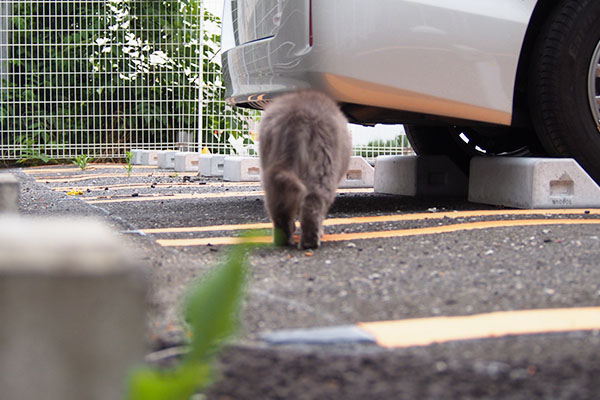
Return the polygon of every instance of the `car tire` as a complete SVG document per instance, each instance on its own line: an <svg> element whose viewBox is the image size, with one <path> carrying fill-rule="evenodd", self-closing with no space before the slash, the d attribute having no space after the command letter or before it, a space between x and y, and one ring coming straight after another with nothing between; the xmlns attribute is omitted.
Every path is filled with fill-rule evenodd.
<svg viewBox="0 0 600 400"><path fill-rule="evenodd" d="M508 127L492 127L484 126L478 127L405 125L405 132L416 154L421 155L446 155L464 171L468 173L469 169L470 159L475 156L524 156L537 154L539 145L532 132L528 130Z"/></svg>
<svg viewBox="0 0 600 400"><path fill-rule="evenodd" d="M540 141L547 152L552 155L575 158L580 164L596 181L600 183L600 113L598 96L600 96L600 0L562 0L546 23L537 39L529 72L529 83L528 94L532 120Z"/></svg>

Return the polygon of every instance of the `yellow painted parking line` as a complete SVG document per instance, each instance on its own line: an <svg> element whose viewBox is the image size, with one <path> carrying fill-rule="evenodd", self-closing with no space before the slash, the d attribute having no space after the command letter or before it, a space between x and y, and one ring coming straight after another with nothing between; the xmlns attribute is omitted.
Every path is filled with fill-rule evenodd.
<svg viewBox="0 0 600 400"><path fill-rule="evenodd" d="M271 243L273 240L271 236L254 236L249 238L237 237L217 237L197 239L160 239L156 240L156 243L164 247L188 247L195 246L218 245L233 245L243 243Z"/></svg>
<svg viewBox="0 0 600 400"><path fill-rule="evenodd" d="M323 236L322 241L327 242L373 239L422 235L448 233L462 231L508 227L530 226L551 225L575 225L579 224L584 225L592 224L593 225L600 224L600 219L596 220L589 219L583 220L579 219L541 220L534 220L489 221L485 221L420 228L367 232L332 234L327 234Z"/></svg>
<svg viewBox="0 0 600 400"><path fill-rule="evenodd" d="M84 186L71 186L53 187L52 189L56 191L64 191L66 192L74 190L103 190L107 187L111 190L123 190L130 189L147 188L152 184L157 187L256 187L260 186L260 182L201 182L203 183L197 182L167 182L147 183L149 182L139 183L111 184L104 185Z"/></svg>
<svg viewBox="0 0 600 400"><path fill-rule="evenodd" d="M169 195L150 195L133 197L107 198L102 198L102 196L97 197L81 198L89 204L115 203L134 202L138 202L166 200L198 199L221 198L234 197L257 196L263 195L261 191L245 191L243 192L209 193L177 193Z"/></svg>
<svg viewBox="0 0 600 400"><path fill-rule="evenodd" d="M436 219L442 219L446 218L453 219L477 217L508 216L539 215L577 215L581 214L588 215L600 215L600 209L505 209L503 210L476 210L460 211L438 212L432 212L394 215L357 217L340 219L331 219L327 220L332 225L360 223L383 222Z"/></svg>
<svg viewBox="0 0 600 400"><path fill-rule="evenodd" d="M75 182L86 181L84 180L103 178L128 178L127 172L123 170L124 171L112 174L81 174L70 176L35 177L35 180L39 182L60 183ZM131 173L129 177L160 177L177 175L178 176L195 176L198 174L193 172L187 173L183 173L147 171L145 172Z"/></svg>
<svg viewBox="0 0 600 400"><path fill-rule="evenodd" d="M217 225L209 226L187 227L158 228L140 229L139 231L145 234L154 234L177 233L209 232L220 231L235 231L257 229L268 229L272 228L272 223L259 223L239 224Z"/></svg>
<svg viewBox="0 0 600 400"><path fill-rule="evenodd" d="M550 225L600 225L600 219L532 219L528 220L513 220L483 221L467 223L401 230L349 233L324 235L323 241L337 241L356 240L397 237L448 233L463 231L509 227L533 226Z"/></svg>
<svg viewBox="0 0 600 400"><path fill-rule="evenodd" d="M114 203L121 202L138 202L164 200L200 199L215 198L241 197L250 196L264 196L264 192L259 190L255 191L246 191L209 193L182 193L163 195L158 194L148 195L142 195L135 197L127 197L107 198L107 196L94 196L81 198L85 201L90 204ZM342 193L359 193L372 192L372 189L347 189L339 191Z"/></svg>
<svg viewBox="0 0 600 400"><path fill-rule="evenodd" d="M513 335L525 335L577 331L600 330L600 307L587 307L585 308L528 310L499 312L466 316L440 317L413 319L408 320L358 323L359 327L374 337L377 344L384 347L393 348L416 346L421 346L452 341L489 338Z"/></svg>
<svg viewBox="0 0 600 400"><path fill-rule="evenodd" d="M23 172L30 175L45 173L75 172L81 171L81 167L73 166L58 165L54 167L42 166L44 167L31 167L23 169ZM118 163L113 164L88 164L86 170L89 171L99 169L115 169L124 168L127 164ZM133 165L133 169L158 169L158 166L142 165Z"/></svg>
<svg viewBox="0 0 600 400"><path fill-rule="evenodd" d="M382 238L388 238L436 234L485 229L511 227L556 225L600 225L600 219L529 219L525 220L513 220L485 221L421 228L397 230L363 232L334 234L327 234L323 236L322 242L330 242L373 239ZM181 247L210 245L230 245L240 243L243 239L235 237L212 237L208 238L172 239L160 239L156 241L159 245L167 247ZM271 237L263 236L255 239L255 240L268 243L272 240Z"/></svg>
<svg viewBox="0 0 600 400"><path fill-rule="evenodd" d="M453 219L475 217L537 215L600 215L600 209L540 209L536 210L481 210L426 213L398 214L392 215L326 219L322 225L326 226L390 222L430 220L449 218ZM255 223L247 224L216 225L206 226L140 229L147 234L179 233L241 230L256 229L263 229L272 227L270 223L257 224Z"/></svg>

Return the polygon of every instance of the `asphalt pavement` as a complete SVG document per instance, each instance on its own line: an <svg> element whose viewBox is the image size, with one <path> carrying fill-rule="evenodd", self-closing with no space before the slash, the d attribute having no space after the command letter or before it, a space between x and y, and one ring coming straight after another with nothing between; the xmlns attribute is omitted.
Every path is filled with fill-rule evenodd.
<svg viewBox="0 0 600 400"><path fill-rule="evenodd" d="M378 194L368 190L341 190L329 214L322 247L312 252L290 248L261 248L250 255L250 279L241 317L241 331L219 358L222 377L205 396L211 399L436 399L502 398L507 399L594 399L600 397L600 327L593 314L586 328L577 327L582 318L573 316L576 309L594 310L600 306L600 210L513 210L470 203L463 199L420 199ZM258 183L234 183L149 167L136 167L129 177L122 165L91 164L85 172L71 165L8 170L21 180L20 213L28 215L81 215L101 217L123 236L125 245L148 266L151 288L148 310L148 352L152 360L168 359L179 350L184 338L179 309L182 295L193 280L208 272L226 252L233 237L250 227L270 225ZM381 321L412 321L425 318L433 324L426 330L438 334L430 345L419 342L420 334L401 328L362 341L351 335L366 324ZM534 313L519 322L517 310L552 311L545 320ZM435 318L470 316L471 320ZM534 327L524 335L521 331L525 325Z"/></svg>

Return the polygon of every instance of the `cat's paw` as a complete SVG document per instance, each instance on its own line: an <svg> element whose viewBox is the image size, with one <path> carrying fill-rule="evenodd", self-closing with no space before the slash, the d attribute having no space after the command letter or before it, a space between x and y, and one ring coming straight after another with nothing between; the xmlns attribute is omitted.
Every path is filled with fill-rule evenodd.
<svg viewBox="0 0 600 400"><path fill-rule="evenodd" d="M302 236L299 244L299 248L302 249L316 249L320 247L321 243L320 237L319 236L309 235L312 236L307 238Z"/></svg>

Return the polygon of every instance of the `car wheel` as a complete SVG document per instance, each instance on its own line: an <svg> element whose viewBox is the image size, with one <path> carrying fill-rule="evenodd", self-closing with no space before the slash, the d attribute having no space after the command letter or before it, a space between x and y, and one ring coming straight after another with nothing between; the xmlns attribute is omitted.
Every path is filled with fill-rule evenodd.
<svg viewBox="0 0 600 400"><path fill-rule="evenodd" d="M416 153L420 155L447 155L462 169L468 173L470 159L475 156L524 156L533 154L531 150L537 142L529 130L506 127L471 127L449 126L426 126L406 125L405 130L410 143Z"/></svg>
<svg viewBox="0 0 600 400"><path fill-rule="evenodd" d="M600 2L596 0L563 0L558 6L543 28L536 44L530 68L529 100L532 119L539 138L547 152L553 155L575 158L580 164L596 181L600 183Z"/></svg>

